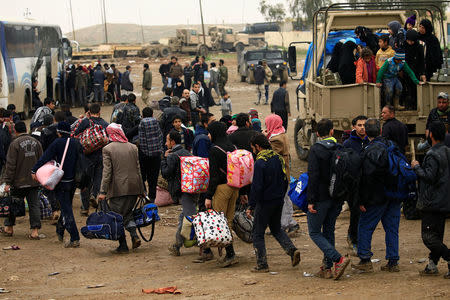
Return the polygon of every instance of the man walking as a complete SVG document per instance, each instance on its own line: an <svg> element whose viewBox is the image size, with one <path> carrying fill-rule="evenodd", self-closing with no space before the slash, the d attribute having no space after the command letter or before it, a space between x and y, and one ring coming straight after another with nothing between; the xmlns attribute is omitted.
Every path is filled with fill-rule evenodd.
<svg viewBox="0 0 450 300"><path fill-rule="evenodd" d="M95 102L103 102L104 100L104 82L106 78L104 73L101 68L100 64L96 65L96 69L93 74L93 76L94 98Z"/></svg>
<svg viewBox="0 0 450 300"><path fill-rule="evenodd" d="M256 85L257 97L257 101L253 104L259 105L260 103L261 98L262 94L261 89L263 88L265 77L265 75L266 77L264 68L262 65L262 61L259 61L253 72L254 74L254 80Z"/></svg>
<svg viewBox="0 0 450 300"><path fill-rule="evenodd" d="M265 97L265 101L264 105L267 105L269 100L269 87L271 80L273 74L270 68L267 64L267 62L264 58L262 61L262 65L264 69L265 73L264 81Z"/></svg>
<svg viewBox="0 0 450 300"><path fill-rule="evenodd" d="M226 66L224 66L224 61L225 60L221 59L219 61L219 70L218 68L219 74L219 80L218 82L220 95L223 96L225 93L225 86L228 80L228 70Z"/></svg>
<svg viewBox="0 0 450 300"><path fill-rule="evenodd" d="M163 85L162 90L164 92L168 85L168 78L170 69L170 65L167 59L163 61L159 68L159 73L160 73Z"/></svg>
<svg viewBox="0 0 450 300"><path fill-rule="evenodd" d="M271 112L276 114L280 116L282 118L283 122L283 126L287 132L288 121L288 117L290 117L291 116L289 99L289 94L287 90L286 89L287 85L287 81L281 81L279 85L280 86L273 94L273 96L271 104Z"/></svg>
<svg viewBox="0 0 450 300"><path fill-rule="evenodd" d="M362 153L362 171L359 198L359 204L361 213L358 230L358 255L361 262L351 267L364 272L373 272L373 268L371 260L373 254L371 250L372 236L379 222L381 221L385 230L386 252L387 265L381 267L381 271L395 272L399 272L398 259L399 261L399 240L398 235L399 229L401 201L387 197L384 191L389 190L396 186L397 181L393 179L389 171L389 161L387 149L389 145L389 141L385 138L380 136L381 132L380 123L378 119L368 119L365 124L365 130L369 140L370 141Z"/></svg>
<svg viewBox="0 0 450 300"><path fill-rule="evenodd" d="M271 233L285 251L291 258L291 263L294 268L300 261L300 252L295 246L287 235L285 231L281 229L281 218L284 202L284 198L288 185L285 162L282 156L273 151L268 139L261 133L257 133L250 141L253 152L257 157L254 168L253 182L251 188L249 206L246 213L249 218L254 213L253 245L256 251L257 263L256 267L251 271L256 272L268 272L269 268L267 262L265 242L264 237L267 226L269 226Z"/></svg>
<svg viewBox="0 0 450 300"><path fill-rule="evenodd" d="M419 180L419 196L417 204L417 208L422 212L422 239L426 247L430 250L429 261L424 270L420 271L420 275L440 275L437 266L441 257L448 263L448 271L443 277L450 280L450 250L443 242L446 216L450 211L450 149L443 144L445 137L445 125L439 121L435 121L430 123L428 128L429 132L428 138L431 142L432 147L427 153L421 166L418 161L414 160L411 164Z"/></svg>
<svg viewBox="0 0 450 300"><path fill-rule="evenodd" d="M149 106L150 101L149 96L152 86L152 73L149 68L149 66L146 62L143 67L144 67L143 74L142 93L142 97L141 95L142 100L146 106Z"/></svg>
<svg viewBox="0 0 450 300"><path fill-rule="evenodd" d="M331 171L330 160L334 151L337 147L336 140L333 136L334 132L332 120L323 119L317 123L317 135L322 139L311 147L308 162L308 171L309 179L307 191L308 207L307 217L308 227L310 237L323 253L324 257L323 263L318 273L318 277L328 279L333 278L337 280L343 275L346 268L350 262L350 259L341 255L335 248L335 228L336 220L341 211L342 203L330 197L329 188ZM331 272L334 262L334 274Z"/></svg>

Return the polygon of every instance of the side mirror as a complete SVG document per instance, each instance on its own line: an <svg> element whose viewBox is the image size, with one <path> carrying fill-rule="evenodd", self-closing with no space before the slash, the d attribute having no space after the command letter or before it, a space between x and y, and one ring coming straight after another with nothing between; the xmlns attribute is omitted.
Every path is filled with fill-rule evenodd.
<svg viewBox="0 0 450 300"><path fill-rule="evenodd" d="M291 76L296 76L297 72L296 64L297 60L296 53L296 47L294 46L289 46L288 51L288 60Z"/></svg>

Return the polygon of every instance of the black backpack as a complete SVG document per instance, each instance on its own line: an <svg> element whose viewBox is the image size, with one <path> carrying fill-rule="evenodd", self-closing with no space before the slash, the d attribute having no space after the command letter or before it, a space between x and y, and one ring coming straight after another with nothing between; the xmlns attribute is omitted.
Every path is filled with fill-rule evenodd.
<svg viewBox="0 0 450 300"><path fill-rule="evenodd" d="M358 194L359 183L362 161L359 154L354 150L350 148L346 148L338 144L331 157L330 166L330 178L329 193L332 198L337 201L349 201L349 203L354 203ZM328 146L320 141L321 144L328 148Z"/></svg>

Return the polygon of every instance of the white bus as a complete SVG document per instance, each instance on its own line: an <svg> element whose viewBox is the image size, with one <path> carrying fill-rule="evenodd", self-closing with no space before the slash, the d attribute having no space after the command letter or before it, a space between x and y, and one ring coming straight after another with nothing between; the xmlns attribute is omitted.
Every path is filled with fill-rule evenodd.
<svg viewBox="0 0 450 300"><path fill-rule="evenodd" d="M40 91L40 98L42 102L48 97L59 100L63 97L64 93L60 82L64 82L64 61L71 56L71 50L69 41L62 37L60 26L54 25L46 25L24 22L16 22L0 21L0 107L6 108L8 104L14 104L17 111L23 119L27 118L32 110L32 82L37 79L37 90Z"/></svg>

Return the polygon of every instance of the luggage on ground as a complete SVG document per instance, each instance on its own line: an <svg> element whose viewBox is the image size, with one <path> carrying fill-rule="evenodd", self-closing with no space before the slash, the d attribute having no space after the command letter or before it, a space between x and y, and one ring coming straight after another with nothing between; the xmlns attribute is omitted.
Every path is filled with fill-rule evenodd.
<svg viewBox="0 0 450 300"><path fill-rule="evenodd" d="M209 162L208 158L205 158L193 156L180 156L181 182L181 188L182 192L189 193L202 193L207 191L208 186L210 178L209 169Z"/></svg>
<svg viewBox="0 0 450 300"><path fill-rule="evenodd" d="M232 243L232 235L223 212L218 212L211 209L205 212L199 212L194 218L193 222L199 246L214 247L224 247Z"/></svg>
<svg viewBox="0 0 450 300"><path fill-rule="evenodd" d="M236 209L235 215L233 219L233 226L232 226L234 231L239 238L245 242L250 243L254 242L253 241L253 218L248 218L248 217L245 211L245 207L241 205Z"/></svg>
<svg viewBox="0 0 450 300"><path fill-rule="evenodd" d="M88 216L86 222L86 226L81 228L81 232L84 237L90 239L98 239L117 240L125 234L123 222L123 218L120 214L110 211L105 199L99 203L101 211L97 211Z"/></svg>
<svg viewBox="0 0 450 300"><path fill-rule="evenodd" d="M156 195L154 203L159 207L167 206L170 205L174 204L174 203L169 192L165 189L161 188L162 187L157 186L156 191Z"/></svg>
<svg viewBox="0 0 450 300"><path fill-rule="evenodd" d="M160 220L158 213L158 209L156 205L152 203L145 204L145 200L150 200L146 197L140 197L136 203L133 212L133 219L136 226L143 240L147 242L151 241L154 235L155 223ZM151 233L149 239L145 238L140 228L150 226L148 225L152 225Z"/></svg>

